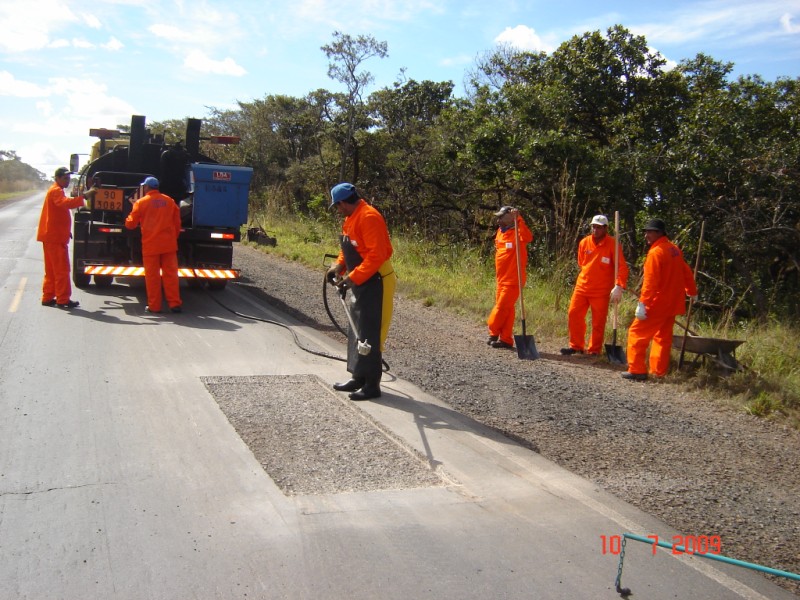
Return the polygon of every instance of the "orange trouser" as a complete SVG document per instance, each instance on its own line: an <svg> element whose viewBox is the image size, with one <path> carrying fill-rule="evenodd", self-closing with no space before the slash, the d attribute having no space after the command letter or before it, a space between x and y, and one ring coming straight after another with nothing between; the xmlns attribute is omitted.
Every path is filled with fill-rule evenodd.
<svg viewBox="0 0 800 600"><path fill-rule="evenodd" d="M650 315L644 320L635 319L628 330L627 355L629 366L628 371L632 373L641 374L647 373L645 358L648 346L652 340L649 360L650 374L660 378L666 375L669 367L672 343L675 315L656 317Z"/></svg>
<svg viewBox="0 0 800 600"><path fill-rule="evenodd" d="M54 299L60 304L65 304L69 301L71 296L70 267L68 243L43 242L44 262L44 274L42 292L42 302L50 301Z"/></svg>
<svg viewBox="0 0 800 600"><path fill-rule="evenodd" d="M176 252L142 256L145 272L145 278L148 306L152 312L160 312L162 305L162 282L169 307L173 308L182 304L179 292L178 261Z"/></svg>
<svg viewBox="0 0 800 600"><path fill-rule="evenodd" d="M514 340L513 335L513 329L515 321L515 304L519 296L519 286L515 284L513 285L497 285L495 304L487 320L488 329L491 336L498 336L500 340L513 345Z"/></svg>
<svg viewBox="0 0 800 600"><path fill-rule="evenodd" d="M592 326L590 343L588 349L588 353L600 354L603 347L606 321L609 305L609 294L597 297L588 297L581 294L573 293L568 311L569 344L572 349L583 351L585 346L586 328L587 330L585 318L590 307Z"/></svg>

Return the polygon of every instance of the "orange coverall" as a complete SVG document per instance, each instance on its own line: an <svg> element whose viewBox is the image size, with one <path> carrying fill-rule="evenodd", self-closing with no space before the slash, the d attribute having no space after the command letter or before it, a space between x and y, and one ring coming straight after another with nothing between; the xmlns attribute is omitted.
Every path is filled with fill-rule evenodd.
<svg viewBox="0 0 800 600"><path fill-rule="evenodd" d="M134 229L141 224L142 250L148 306L151 312L160 312L162 305L162 281L169 308L179 307L182 303L179 292L178 262L177 255L177 240L181 230L180 210L176 202L170 197L161 193L157 190L152 189L144 196L137 200L125 222L127 229Z"/></svg>
<svg viewBox="0 0 800 600"><path fill-rule="evenodd" d="M589 235L582 239L578 248L577 262L581 270L578 276L568 311L569 348L584 351L586 332L586 314L591 307L592 332L588 350L589 354L599 354L602 350L611 290L615 284L625 288L628 277L628 268L620 245L619 252L620 261L616 282L614 277L615 238L607 235L596 245L593 236Z"/></svg>
<svg viewBox="0 0 800 600"><path fill-rule="evenodd" d="M58 304L65 304L69 302L71 295L70 272L70 263L68 246L71 235L71 220L70 209L84 206L84 196L72 197L67 197L63 189L58 183L54 183L46 194L40 217L37 233L37 241L43 242L44 264L44 273L42 293L42 302L48 302L55 299Z"/></svg>
<svg viewBox="0 0 800 600"><path fill-rule="evenodd" d="M514 344L513 331L515 320L515 304L519 296L521 286L524 287L526 280L527 254L527 245L533 241L533 235L522 218L518 216L517 223L520 245L519 252L522 281L520 286L519 275L517 269L514 227L498 228L495 238L496 297L494 306L487 320L489 336L498 336L499 340L510 345Z"/></svg>
<svg viewBox="0 0 800 600"><path fill-rule="evenodd" d="M383 288L380 326L380 349L383 353L393 312L393 298L396 285L396 276L390 259L393 251L387 226L381 213L363 199L359 199L356 210L344 219L342 227L342 236L348 239L361 258L361 263L347 274L355 285L362 285L376 273L381 273ZM336 263L345 269L345 254L340 250Z"/></svg>
<svg viewBox="0 0 800 600"><path fill-rule="evenodd" d="M673 329L676 315L684 314L686 296L695 296L697 292L696 284L691 269L684 259L681 251L665 235L653 242L648 252L644 266L644 279L639 301L645 305L647 318L643 320L635 319L628 330L627 355L630 373L643 374L647 372L645 358L648 345L653 342L649 359L650 374L661 378L668 372L672 343Z"/></svg>

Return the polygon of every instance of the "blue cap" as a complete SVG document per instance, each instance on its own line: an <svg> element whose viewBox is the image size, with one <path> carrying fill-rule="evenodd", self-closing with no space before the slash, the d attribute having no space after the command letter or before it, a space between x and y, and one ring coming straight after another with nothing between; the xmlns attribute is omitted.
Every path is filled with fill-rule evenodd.
<svg viewBox="0 0 800 600"><path fill-rule="evenodd" d="M331 195L332 201L329 208L341 202L355 203L358 199L358 195L355 186L349 183L341 183L331 188Z"/></svg>
<svg viewBox="0 0 800 600"><path fill-rule="evenodd" d="M145 178L145 180L139 185L145 185L152 188L159 188L159 180L154 177L150 176Z"/></svg>

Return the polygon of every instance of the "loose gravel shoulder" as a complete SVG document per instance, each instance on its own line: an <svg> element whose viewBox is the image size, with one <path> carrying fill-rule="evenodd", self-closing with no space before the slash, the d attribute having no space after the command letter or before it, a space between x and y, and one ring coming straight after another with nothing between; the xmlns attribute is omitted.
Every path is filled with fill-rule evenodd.
<svg viewBox="0 0 800 600"><path fill-rule="evenodd" d="M453 408L504 433L560 465L592 481L618 497L659 518L686 535L721 536L724 555L800 574L800 432L732 410L724 401L671 382L627 383L604 358L580 357L563 358L557 353L561 340L536 340L542 360L520 360L514 351L488 348L485 328L446 311L398 296L385 354L392 373L450 404ZM325 312L321 295L323 273L246 246L236 246L234 262L243 272L242 286L256 288L281 309L341 340ZM800 596L800 584L782 577L773 580Z"/></svg>

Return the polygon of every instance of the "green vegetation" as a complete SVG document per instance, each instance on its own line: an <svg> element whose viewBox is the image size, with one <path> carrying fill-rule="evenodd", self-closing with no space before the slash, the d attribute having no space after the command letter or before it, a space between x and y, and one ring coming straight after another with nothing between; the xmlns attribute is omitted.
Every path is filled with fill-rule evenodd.
<svg viewBox="0 0 800 600"><path fill-rule="evenodd" d="M766 323L735 321L694 310L691 327L702 336L747 340L735 353L745 369L726 377L712 364L669 374L668 379L672 382L707 390L749 414L781 420L800 428L800 328L774 320ZM441 307L479 323L484 323L494 301L494 273L493 256L490 251L481 252L470 246L441 243L415 235L393 233L394 263L398 276L398 292L429 306ZM338 253L337 238L340 231L339 221L329 216L315 220L259 213L253 220L279 241L275 247L261 246L262 250L319 270L321 279L324 271L323 255ZM574 268L565 262L550 269L531 269L525 294L528 329L540 340L556 343L567 338L566 311L574 281ZM625 334L635 308L635 296L627 295L620 308L619 340L624 345Z"/></svg>
<svg viewBox="0 0 800 600"><path fill-rule="evenodd" d="M46 176L29 165L21 161L14 151L0 150L0 200L21 196L33 190L41 189L48 184Z"/></svg>

